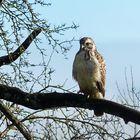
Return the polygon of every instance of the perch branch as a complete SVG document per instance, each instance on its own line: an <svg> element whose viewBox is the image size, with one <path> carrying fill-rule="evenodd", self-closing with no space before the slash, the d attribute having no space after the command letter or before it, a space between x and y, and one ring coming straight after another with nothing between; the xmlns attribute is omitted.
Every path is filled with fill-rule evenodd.
<svg viewBox="0 0 140 140"><path fill-rule="evenodd" d="M92 99L88 99L83 95L71 93L59 93L55 92L51 93L36 93L30 94L19 89L20 88L6 86L4 85L0 85L0 99L2 99L21 105L35 110L40 109L48 109L62 107L76 107L88 109L92 110L97 109L109 114L111 114L120 117L124 119L125 123L128 123L129 121L140 125L140 112L138 111L112 101L106 100Z"/></svg>

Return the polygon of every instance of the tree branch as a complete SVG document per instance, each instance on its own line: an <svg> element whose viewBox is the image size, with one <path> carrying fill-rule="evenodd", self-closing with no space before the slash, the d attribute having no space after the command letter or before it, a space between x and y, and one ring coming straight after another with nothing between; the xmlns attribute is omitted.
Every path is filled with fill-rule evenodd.
<svg viewBox="0 0 140 140"><path fill-rule="evenodd" d="M140 140L140 137L136 137L127 139L125 140Z"/></svg>
<svg viewBox="0 0 140 140"><path fill-rule="evenodd" d="M13 126L14 124L17 128L23 135L27 140L33 140L33 139L32 135L28 132L22 123L22 122L19 121L11 112L4 104L2 104L1 100L0 102L0 109L3 114L13 123Z"/></svg>
<svg viewBox="0 0 140 140"><path fill-rule="evenodd" d="M37 110L38 109L46 109L62 107L76 107L88 109L92 110L97 109L109 114L111 114L120 117L124 119L125 123L128 123L129 121L140 125L140 112L125 106L108 100L91 99L87 99L87 97L83 95L70 93L59 93L55 92L51 93L36 93L30 94L23 91L15 87L11 87L3 85L0 85L0 99L2 99L13 102L20 105L33 109Z"/></svg>
<svg viewBox="0 0 140 140"><path fill-rule="evenodd" d="M38 28L34 30L26 39L14 52L4 56L0 57L0 66L9 64L13 62L25 51L36 37L41 31L42 30Z"/></svg>

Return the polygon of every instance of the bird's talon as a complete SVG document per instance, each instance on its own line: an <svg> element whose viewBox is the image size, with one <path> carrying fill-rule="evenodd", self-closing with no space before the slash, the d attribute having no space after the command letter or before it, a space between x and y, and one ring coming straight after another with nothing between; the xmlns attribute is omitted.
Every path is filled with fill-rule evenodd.
<svg viewBox="0 0 140 140"><path fill-rule="evenodd" d="M90 97L90 95L88 95L87 98L88 100Z"/></svg>

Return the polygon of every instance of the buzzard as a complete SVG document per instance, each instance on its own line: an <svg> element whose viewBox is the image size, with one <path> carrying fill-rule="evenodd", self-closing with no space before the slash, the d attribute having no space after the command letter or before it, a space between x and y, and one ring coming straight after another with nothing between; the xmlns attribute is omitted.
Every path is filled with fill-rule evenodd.
<svg viewBox="0 0 140 140"><path fill-rule="evenodd" d="M88 98L103 99L105 95L105 80L106 68L105 61L98 51L97 52L96 46L92 38L88 37L84 37L80 39L80 48L75 57L73 64L73 69L72 73L73 77L78 83L80 90L80 92L84 93ZM96 116L100 116L103 115L103 112L96 110L94 110L94 112Z"/></svg>

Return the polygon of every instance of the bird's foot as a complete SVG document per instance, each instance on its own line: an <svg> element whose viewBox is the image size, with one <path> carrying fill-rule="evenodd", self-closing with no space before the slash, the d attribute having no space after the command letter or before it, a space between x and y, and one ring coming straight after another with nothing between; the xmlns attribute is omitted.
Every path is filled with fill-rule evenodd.
<svg viewBox="0 0 140 140"><path fill-rule="evenodd" d="M78 94L82 94L84 93L80 90L76 93Z"/></svg>
<svg viewBox="0 0 140 140"><path fill-rule="evenodd" d="M92 96L88 95L87 98L88 99Z"/></svg>

